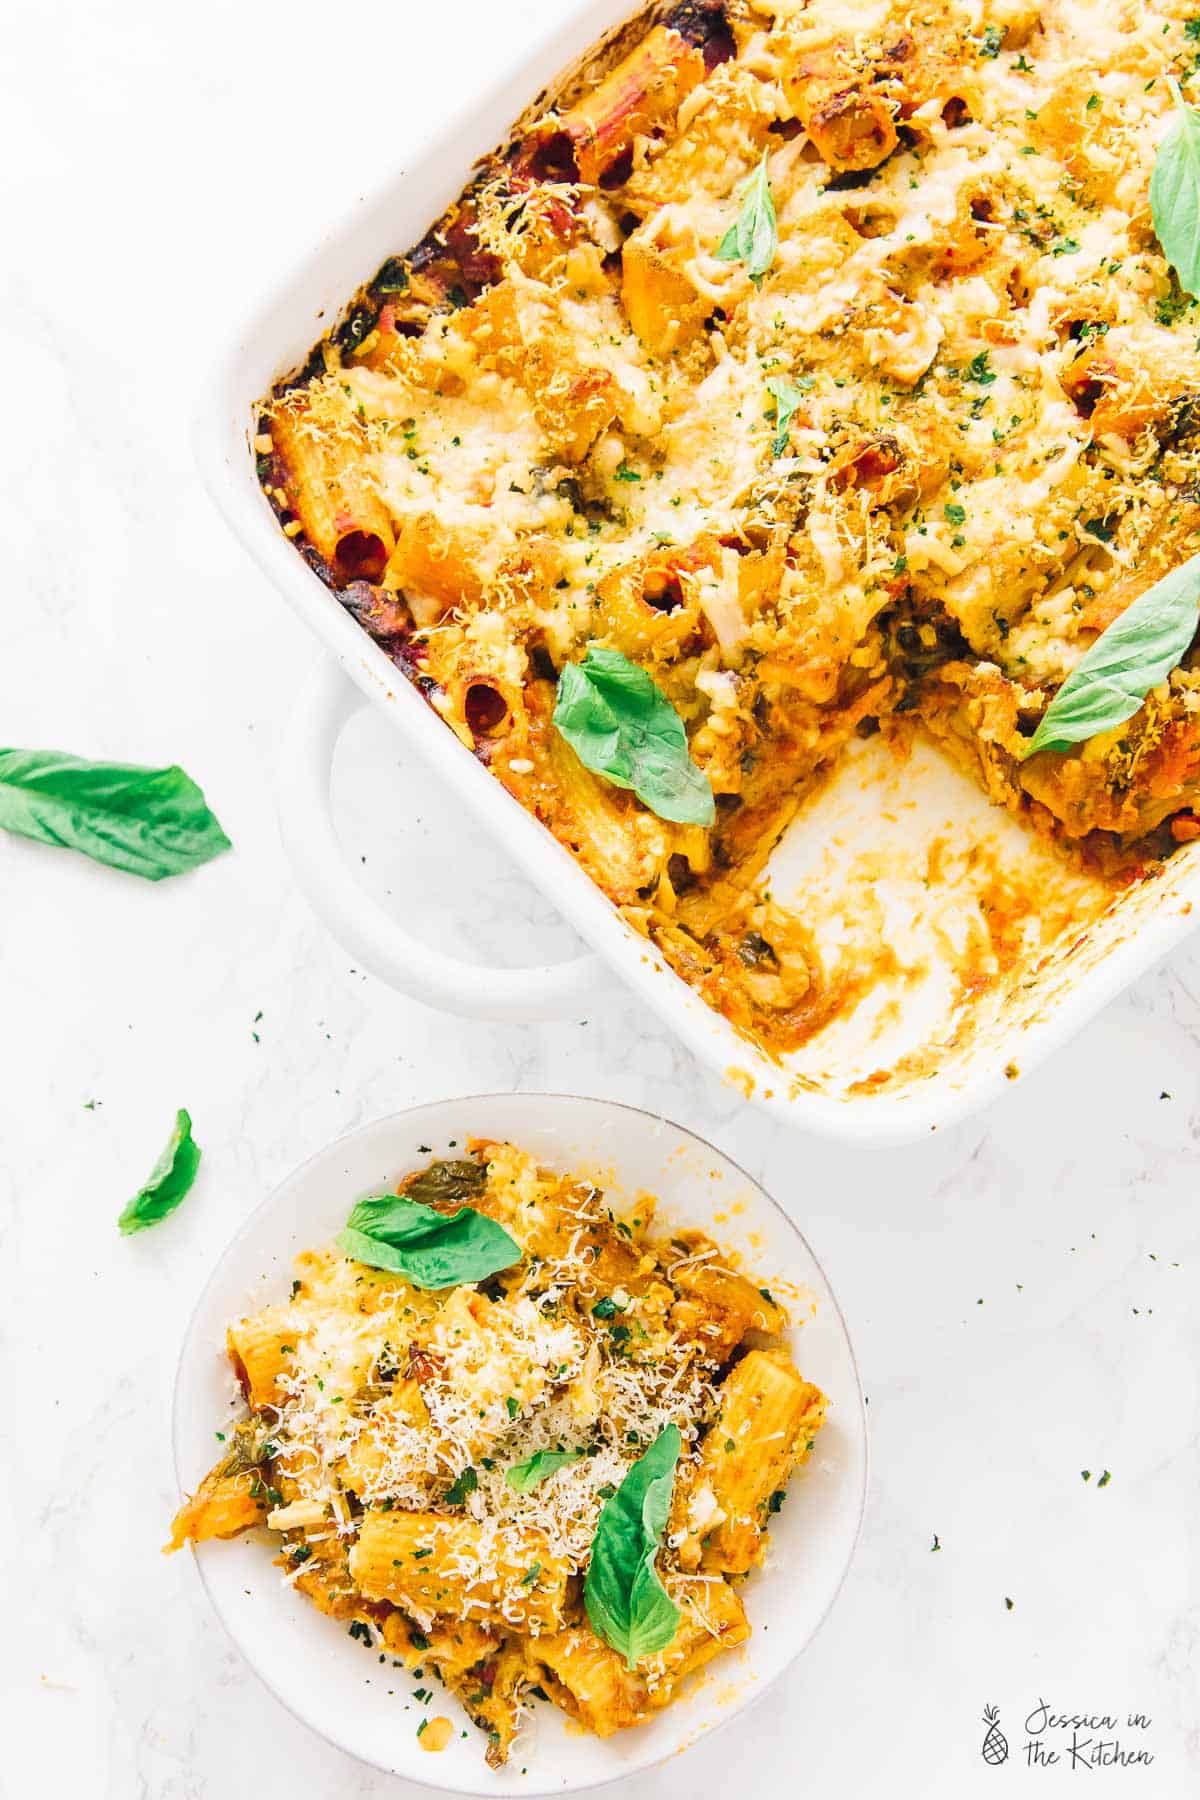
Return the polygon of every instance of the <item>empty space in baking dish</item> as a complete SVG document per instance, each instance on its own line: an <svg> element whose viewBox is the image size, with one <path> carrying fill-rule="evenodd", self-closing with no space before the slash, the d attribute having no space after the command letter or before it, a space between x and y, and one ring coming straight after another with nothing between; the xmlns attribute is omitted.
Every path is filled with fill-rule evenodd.
<svg viewBox="0 0 1200 1800"><path fill-rule="evenodd" d="M1032 999L1031 983L1114 906L1115 888L991 803L981 789L920 735L907 747L880 734L852 743L825 784L802 807L768 862L763 887L776 905L797 916L811 936L834 1013L830 1021L785 1061L790 1073L830 1093L863 1094L926 1079L950 1059L969 1056L976 1036L991 1036L1000 1020L1011 1026L1015 996Z"/></svg>

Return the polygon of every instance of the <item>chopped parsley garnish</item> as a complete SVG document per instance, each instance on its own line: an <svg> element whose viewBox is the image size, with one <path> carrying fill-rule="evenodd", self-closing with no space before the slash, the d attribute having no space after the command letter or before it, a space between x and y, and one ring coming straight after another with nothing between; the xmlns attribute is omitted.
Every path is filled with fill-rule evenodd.
<svg viewBox="0 0 1200 1800"><path fill-rule="evenodd" d="M478 1478L475 1470L471 1465L461 1471L447 1491L446 1500L449 1504L460 1505L464 1503L468 1495L478 1489Z"/></svg>

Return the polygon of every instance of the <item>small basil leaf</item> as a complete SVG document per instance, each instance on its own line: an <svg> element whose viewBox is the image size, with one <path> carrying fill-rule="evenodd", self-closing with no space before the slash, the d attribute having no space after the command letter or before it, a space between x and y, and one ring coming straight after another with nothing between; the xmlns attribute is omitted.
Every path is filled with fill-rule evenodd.
<svg viewBox="0 0 1200 1800"><path fill-rule="evenodd" d="M791 420L804 398L805 388L780 377L768 377L765 385L776 403L776 431L772 446L772 456L777 459L783 455L788 442L789 428Z"/></svg>
<svg viewBox="0 0 1200 1800"><path fill-rule="evenodd" d="M777 220L767 170L767 152L764 151L760 165L742 187L740 211L736 222L724 235L715 253L719 261L743 261L754 284L759 287L774 259L778 246Z"/></svg>
<svg viewBox="0 0 1200 1800"><path fill-rule="evenodd" d="M0 748L0 828L49 844L79 851L100 863L152 880L182 874L232 847L199 789L178 766L156 769L136 765L90 762L62 752Z"/></svg>
<svg viewBox="0 0 1200 1800"><path fill-rule="evenodd" d="M446 1215L403 1195L383 1194L365 1197L356 1204L336 1242L353 1261L401 1275L415 1287L434 1290L482 1281L521 1260L522 1251L516 1241L497 1222L483 1214L465 1207Z"/></svg>
<svg viewBox="0 0 1200 1800"><path fill-rule="evenodd" d="M616 1493L601 1508L583 1592L589 1621L598 1636L624 1656L628 1668L633 1669L639 1660L665 1649L675 1636L681 1614L659 1579L654 1562L668 1519L676 1465L682 1447L679 1428L670 1424L628 1472Z"/></svg>
<svg viewBox="0 0 1200 1800"><path fill-rule="evenodd" d="M560 678L552 722L588 769L635 793L656 815L671 822L711 825L716 815L710 781L691 759L686 731L677 712L647 674L619 652L589 644L583 662L566 664Z"/></svg>
<svg viewBox="0 0 1200 1800"><path fill-rule="evenodd" d="M586 1451L579 1449L568 1452L556 1451L538 1451L523 1461L513 1464L506 1472L505 1478L508 1486L521 1495L528 1493L560 1468L571 1465L585 1456Z"/></svg>
<svg viewBox="0 0 1200 1800"><path fill-rule="evenodd" d="M145 1183L120 1214L118 1224L121 1235L130 1235L150 1227L170 1215L182 1201L193 1184L201 1158L201 1152L191 1136L191 1120L187 1110L179 1109L171 1136Z"/></svg>
<svg viewBox="0 0 1200 1800"><path fill-rule="evenodd" d="M1024 750L1023 760L1043 750L1063 750L1113 728L1136 713L1148 692L1178 666L1196 634L1200 601L1200 555L1196 555L1153 585L1118 616L1082 656L1053 699Z"/></svg>
<svg viewBox="0 0 1200 1800"><path fill-rule="evenodd" d="M1178 110L1158 148L1150 180L1149 195L1154 229L1166 258L1175 268L1181 288L1192 296L1200 296L1200 113L1185 104L1177 83L1172 79L1168 82Z"/></svg>

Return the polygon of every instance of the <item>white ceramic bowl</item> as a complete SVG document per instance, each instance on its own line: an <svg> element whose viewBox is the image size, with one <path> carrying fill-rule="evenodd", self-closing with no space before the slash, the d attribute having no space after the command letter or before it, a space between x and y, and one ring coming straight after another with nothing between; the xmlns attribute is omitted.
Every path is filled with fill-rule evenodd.
<svg viewBox="0 0 1200 1800"><path fill-rule="evenodd" d="M293 1256L339 1230L355 1198L424 1160L426 1145L440 1155L474 1135L508 1138L564 1170L585 1166L618 1190L648 1189L660 1196L660 1218L704 1227L741 1250L767 1283L803 1290L813 1309L790 1303L798 1322L788 1335L798 1364L832 1402L814 1457L794 1479L773 1528L770 1566L750 1577L743 1593L754 1631L747 1646L718 1660L654 1721L601 1742L568 1727L556 1709L541 1703L507 1770L492 1773L483 1761L484 1741L441 1688L429 1709L412 1699L413 1679L361 1645L282 1581L263 1533L198 1548L196 1559L204 1586L237 1647L279 1700L325 1738L380 1769L447 1791L493 1795L562 1793L628 1776L693 1744L756 1700L809 1643L839 1590L856 1543L865 1499L867 1456L864 1404L847 1331L823 1273L796 1226L764 1191L723 1154L676 1124L632 1108L598 1100L526 1094L474 1097L423 1105L363 1127L311 1158L256 1209L225 1252L206 1287L186 1333L175 1392L174 1447L180 1490L192 1491L215 1457L214 1433L231 1417L236 1392L223 1351L228 1321L287 1292ZM415 1732L423 1716L451 1715L456 1730L444 1753L422 1752Z"/></svg>

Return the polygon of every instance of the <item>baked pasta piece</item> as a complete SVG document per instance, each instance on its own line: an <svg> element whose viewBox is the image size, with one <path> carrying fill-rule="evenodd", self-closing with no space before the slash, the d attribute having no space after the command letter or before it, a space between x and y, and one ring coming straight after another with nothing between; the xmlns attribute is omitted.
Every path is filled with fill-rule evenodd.
<svg viewBox="0 0 1200 1800"><path fill-rule="evenodd" d="M1150 169L1173 107L1168 78L1192 92L1196 57L1189 0L900 5L889 0L694 0L647 13L587 62L547 109L527 117L421 245L388 261L304 367L263 401L259 442L262 484L297 546L466 745L566 845L632 924L715 1006L768 1051L797 1047L842 1006L803 926L770 899L763 868L797 807L858 733L926 730L1015 815L1126 878L1199 831L1200 718L1194 648L1112 739L1025 759L1035 724L1098 636L1200 544L1200 307L1181 289L1152 231ZM656 763L633 739L653 713Z"/></svg>
<svg viewBox="0 0 1200 1800"><path fill-rule="evenodd" d="M535 1689L601 1736L640 1723L669 1702L688 1675L751 1634L740 1583L764 1558L769 1520L822 1427L827 1402L779 1345L785 1311L701 1233L656 1234L651 1195L617 1213L590 1180L554 1173L509 1143L474 1141L460 1161L437 1161L356 1206L336 1244L301 1255L290 1299L230 1325L226 1347L247 1404L219 1462L175 1517L170 1549L264 1526L276 1536L284 1578L357 1636L438 1677L487 1736L487 1761L502 1764Z"/></svg>

